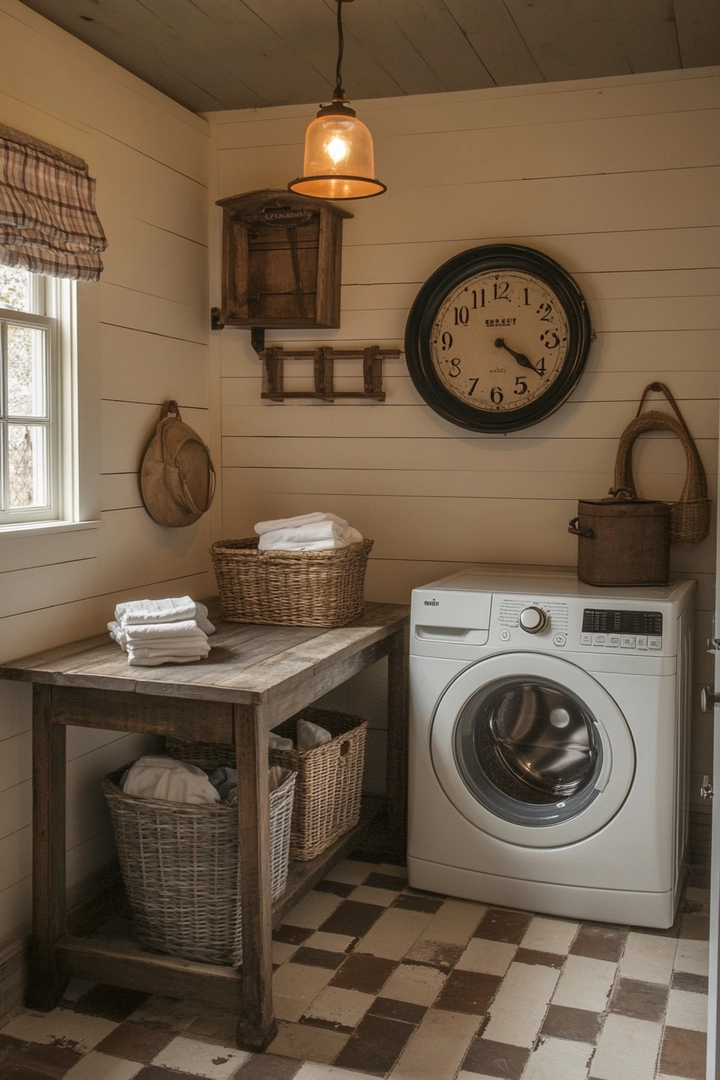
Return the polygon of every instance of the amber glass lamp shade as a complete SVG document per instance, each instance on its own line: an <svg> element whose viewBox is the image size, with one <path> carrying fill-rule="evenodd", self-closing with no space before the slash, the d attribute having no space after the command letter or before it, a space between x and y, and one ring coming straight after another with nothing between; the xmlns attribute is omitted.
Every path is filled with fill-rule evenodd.
<svg viewBox="0 0 720 1080"><path fill-rule="evenodd" d="M383 193L387 188L374 175L374 156L372 139L369 131L344 100L334 99L331 105L321 107L316 117L309 125L306 133L303 175L290 183L288 189L302 195L333 200L366 198Z"/></svg>

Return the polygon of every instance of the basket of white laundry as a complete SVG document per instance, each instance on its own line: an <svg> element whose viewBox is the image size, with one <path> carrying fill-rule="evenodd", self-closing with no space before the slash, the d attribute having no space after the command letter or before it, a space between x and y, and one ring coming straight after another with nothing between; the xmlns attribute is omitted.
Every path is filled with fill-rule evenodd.
<svg viewBox="0 0 720 1080"><path fill-rule="evenodd" d="M361 717L333 710L307 707L277 726L272 733L294 741L297 721L303 718L330 732L330 741L308 750L270 748L269 760L274 765L293 770L297 773L293 806L289 853L291 859L306 861L313 859L359 822L361 810L362 787L368 722ZM171 757L183 760L217 761L225 765L233 765L235 761L235 748L225 744L192 742L168 737L165 750Z"/></svg>
<svg viewBox="0 0 720 1080"><path fill-rule="evenodd" d="M364 581L368 557L373 546L373 540L364 539L341 549L319 551L259 550L257 537L218 541L211 546L211 554L224 618L229 621L271 624L341 627L362 614L364 605Z"/></svg>
<svg viewBox="0 0 720 1080"><path fill-rule="evenodd" d="M141 943L162 952L187 959L236 966L242 961L242 915L240 893L241 868L238 856L238 806L222 803L197 805L126 795L119 785L124 769L103 778L102 786L110 811L122 874L131 910L136 936ZM284 769L277 787L270 795L271 894L274 901L286 890L290 834L296 772Z"/></svg>

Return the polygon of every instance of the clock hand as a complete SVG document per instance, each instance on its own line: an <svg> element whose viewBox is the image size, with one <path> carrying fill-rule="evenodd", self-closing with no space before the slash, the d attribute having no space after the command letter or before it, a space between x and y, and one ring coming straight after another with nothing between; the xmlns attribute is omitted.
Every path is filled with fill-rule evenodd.
<svg viewBox="0 0 720 1080"><path fill-rule="evenodd" d="M532 369L534 371L539 374L536 367L528 357L521 353L516 352L506 345L503 338L497 338L495 341L495 346L506 350L516 361L520 366Z"/></svg>

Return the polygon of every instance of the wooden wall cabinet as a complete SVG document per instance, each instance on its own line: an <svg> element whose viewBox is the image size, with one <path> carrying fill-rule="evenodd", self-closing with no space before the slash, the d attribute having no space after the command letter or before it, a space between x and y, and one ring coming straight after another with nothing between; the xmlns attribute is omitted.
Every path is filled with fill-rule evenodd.
<svg viewBox="0 0 720 1080"><path fill-rule="evenodd" d="M343 219L354 215L330 203L281 190L267 189L233 196L217 201L223 211L222 308L214 317L214 326L278 328L336 328L340 326L340 298Z"/></svg>

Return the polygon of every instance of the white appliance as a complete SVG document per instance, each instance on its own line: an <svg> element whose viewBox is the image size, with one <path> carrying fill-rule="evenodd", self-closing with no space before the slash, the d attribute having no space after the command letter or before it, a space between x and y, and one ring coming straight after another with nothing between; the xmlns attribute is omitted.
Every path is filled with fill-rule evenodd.
<svg viewBox="0 0 720 1080"><path fill-rule="evenodd" d="M410 741L408 870L410 886L465 898L569 917L660 927L672 925L682 884L682 869L687 839L688 751L694 580L664 587L598 588L585 585L572 573L489 571L479 567L452 575L412 592L410 640Z"/></svg>

